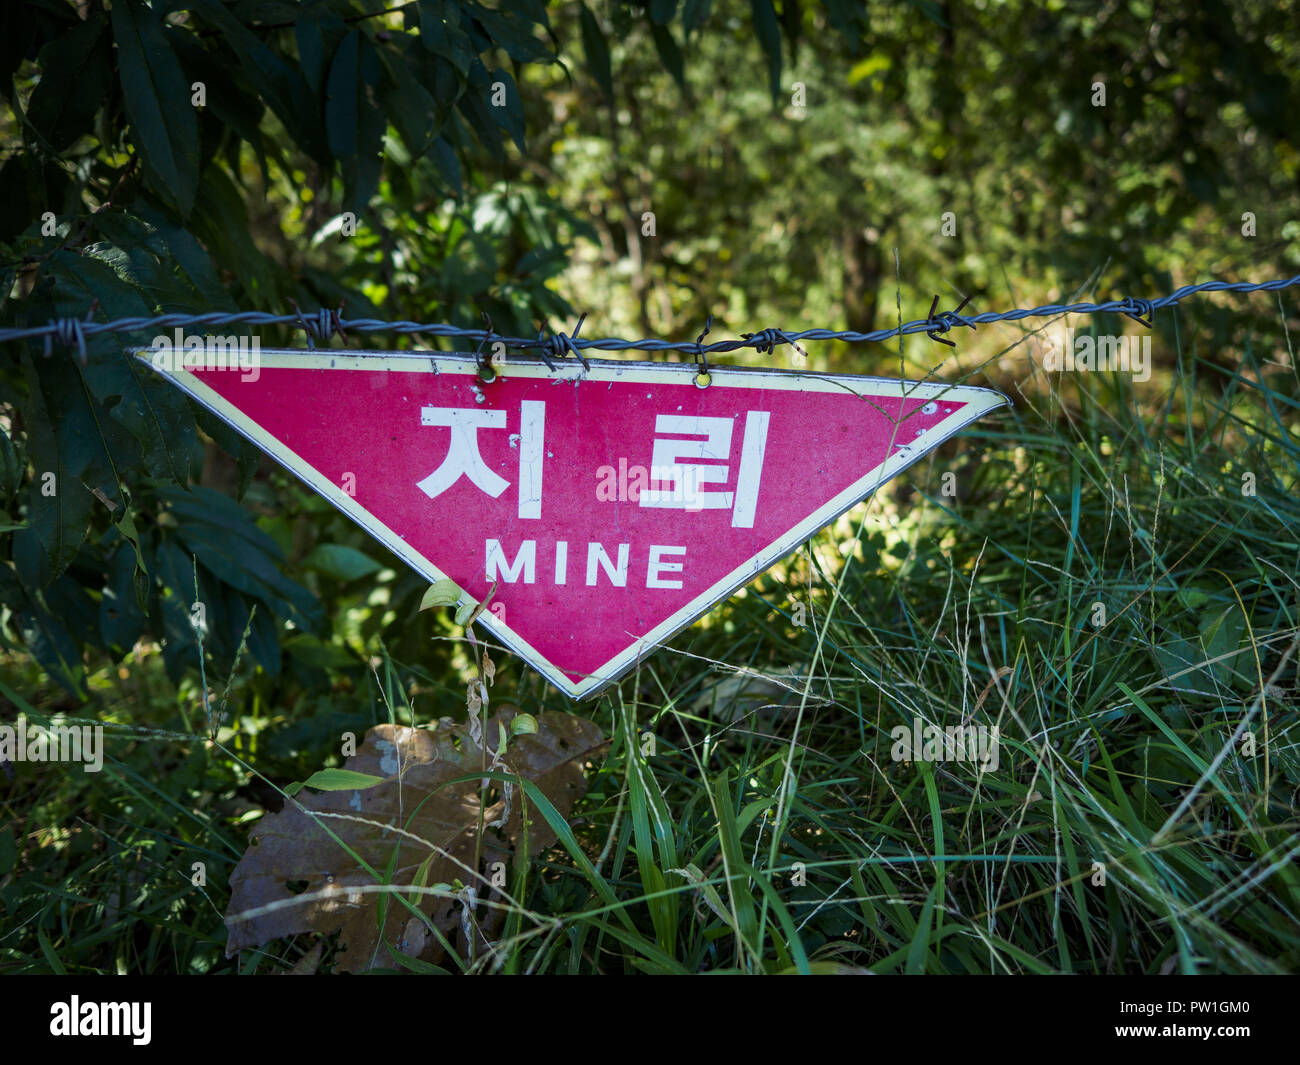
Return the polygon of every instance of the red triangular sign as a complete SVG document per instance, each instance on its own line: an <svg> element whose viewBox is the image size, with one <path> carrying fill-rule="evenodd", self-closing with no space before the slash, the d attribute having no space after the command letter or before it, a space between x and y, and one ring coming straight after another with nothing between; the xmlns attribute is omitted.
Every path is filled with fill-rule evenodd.
<svg viewBox="0 0 1300 1065"><path fill-rule="evenodd" d="M164 350L140 355L342 510L429 580L452 579L476 603L497 590L478 623L571 697L593 696L673 635L951 435L1006 400L988 389L862 377L713 367L704 388L694 366L589 360L589 371L570 358L553 372L537 360L510 362L487 384L469 355L262 351L253 366L178 367Z"/></svg>

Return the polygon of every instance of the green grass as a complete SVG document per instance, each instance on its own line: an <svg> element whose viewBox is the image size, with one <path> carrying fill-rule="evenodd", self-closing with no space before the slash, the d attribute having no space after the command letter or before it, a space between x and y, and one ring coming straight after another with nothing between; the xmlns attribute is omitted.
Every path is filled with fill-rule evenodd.
<svg viewBox="0 0 1300 1065"><path fill-rule="evenodd" d="M448 970L587 973L848 970L908 973L1264 973L1300 970L1297 670L1300 600L1300 385L1282 320L1263 315L1258 340L1231 370L1195 351L1181 317L1171 367L1143 387L1103 374L1008 384L1016 408L978 424L661 651L612 694L580 707L612 740L573 826L548 853L515 872L512 907L495 954L448 962ZM374 647L380 667L287 708L274 706L237 677L230 693L232 725L211 745L197 688L173 689L148 655L119 680L116 662L97 674L94 704L70 715L115 723L103 775L30 773L0 787L0 971L250 972L289 968L315 945L308 935L224 959L226 879L273 789L328 762L340 729L386 719L426 721L464 706L458 677L421 677L418 663L392 664ZM967 721L1000 729L999 766L894 761L890 729L917 720L946 727ZM16 654L3 661L4 694L38 721L60 708L58 693ZM519 666L504 663L494 699L513 698L529 712L568 705ZM201 890L190 885L191 863L205 861L210 879ZM1262 365L1261 347L1289 352L1288 362ZM957 495L943 494L943 473L957 472ZM1024 368L1024 344L1008 353Z"/></svg>

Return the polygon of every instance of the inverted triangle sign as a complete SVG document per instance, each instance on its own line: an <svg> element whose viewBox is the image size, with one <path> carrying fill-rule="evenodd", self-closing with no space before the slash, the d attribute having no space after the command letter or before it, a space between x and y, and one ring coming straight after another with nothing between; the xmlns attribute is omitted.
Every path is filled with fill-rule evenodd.
<svg viewBox="0 0 1300 1065"><path fill-rule="evenodd" d="M157 351L140 356L312 487L432 582L449 577L461 588L465 603L493 598L476 622L571 697L593 696L676 633L944 440L1007 400L990 389L850 376L712 367L706 383L691 365L588 360L588 369L568 360L553 371L533 360L498 366L496 379L484 382L472 355L262 350L253 368L193 361L188 369Z"/></svg>

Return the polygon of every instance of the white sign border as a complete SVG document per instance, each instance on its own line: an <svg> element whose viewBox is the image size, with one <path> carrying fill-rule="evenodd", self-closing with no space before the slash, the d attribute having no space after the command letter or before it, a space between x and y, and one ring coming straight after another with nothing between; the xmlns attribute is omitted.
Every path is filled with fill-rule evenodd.
<svg viewBox="0 0 1300 1065"><path fill-rule="evenodd" d="M859 396L892 395L935 400L946 398L963 404L962 409L943 420L816 510L765 549L737 567L594 672L575 683L518 634L487 610L476 621L571 699L592 698L637 666L642 659L877 489L983 415L1010 403L1000 392L986 388L853 375L831 375L809 371L709 365L709 388L734 387L824 392L848 391ZM360 504L246 414L185 369L166 363L154 349L132 349L132 353L316 491L431 582L448 577ZM255 357L258 368L330 369L477 375L479 362L472 353L262 349ZM589 370L568 358L551 371L538 358L493 360L497 376L680 385L695 382L696 364L587 359ZM168 351L169 358L179 363L185 353ZM232 364L226 372L241 373L247 370Z"/></svg>

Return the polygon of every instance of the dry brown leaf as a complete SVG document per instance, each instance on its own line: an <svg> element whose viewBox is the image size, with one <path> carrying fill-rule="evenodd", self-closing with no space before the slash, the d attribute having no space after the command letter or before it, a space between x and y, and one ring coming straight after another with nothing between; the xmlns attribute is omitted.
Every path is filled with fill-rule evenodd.
<svg viewBox="0 0 1300 1065"><path fill-rule="evenodd" d="M298 960L289 970L274 975L315 975L321 963L324 944L324 940L318 940L308 953Z"/></svg>
<svg viewBox="0 0 1300 1065"><path fill-rule="evenodd" d="M403 886L463 883L457 896L406 895L463 957L483 955L502 919L502 895L490 885L493 862L509 864L527 805L530 855L553 845L557 838L517 786L506 803L503 784L494 781L486 804L480 804L479 779L445 784L492 763L499 723L507 733L518 708L502 705L490 721L486 754L472 741L465 726L445 718L433 729L383 725L369 729L360 748L343 768L385 778L369 789L317 793L307 788L253 828L249 847L231 875L227 955L297 933L342 931L335 968L353 972L399 965L387 947L432 964L445 958L444 949L425 923L390 892L375 889L397 852L389 884ZM564 712L538 714L538 733L513 737L501 762L535 784L567 819L587 787L582 765L604 743L599 727L587 720ZM485 827L477 870L474 865L478 825L501 821L500 828ZM380 878L370 874L329 832L345 842ZM386 899L387 913L381 936L378 915Z"/></svg>

